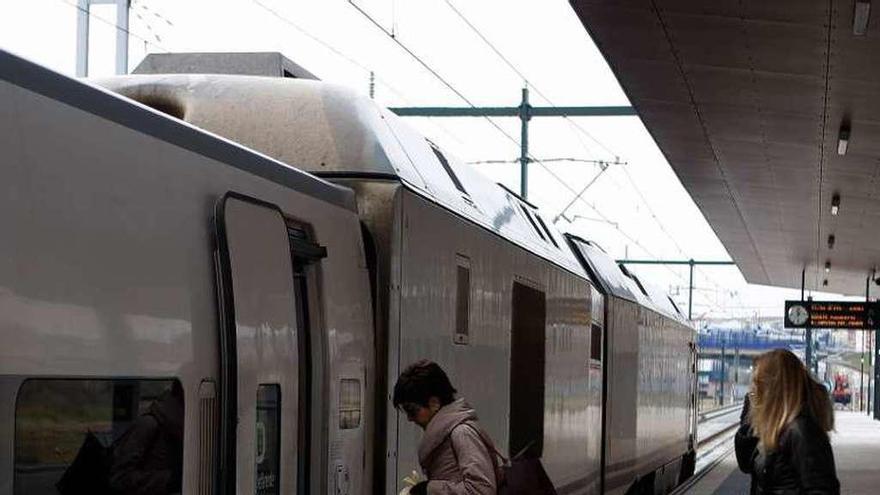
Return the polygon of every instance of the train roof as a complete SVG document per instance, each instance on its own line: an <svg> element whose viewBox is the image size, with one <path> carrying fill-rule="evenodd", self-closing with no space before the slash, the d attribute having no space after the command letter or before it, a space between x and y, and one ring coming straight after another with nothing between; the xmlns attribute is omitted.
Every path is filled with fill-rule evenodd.
<svg viewBox="0 0 880 495"><path fill-rule="evenodd" d="M106 88L266 154L296 167L326 177L370 177L398 180L411 190L584 278L586 274L562 236L538 209L512 192L490 181L477 171L436 146L387 109L345 87L324 82L289 78L199 74L153 74L112 77L95 81Z"/></svg>
<svg viewBox="0 0 880 495"><path fill-rule="evenodd" d="M172 119L152 108L132 102L106 90L63 75L0 49L0 81L4 81L130 128L277 183L289 188L353 211L356 207L353 191L296 169L279 161L248 149L237 143L205 131L187 123Z"/></svg>
<svg viewBox="0 0 880 495"><path fill-rule="evenodd" d="M579 258L583 263L593 281L603 293L634 302L652 309L676 320L681 320L683 315L665 291L655 285L642 280L630 271L623 265L618 263L595 243L571 234L566 234L567 239Z"/></svg>

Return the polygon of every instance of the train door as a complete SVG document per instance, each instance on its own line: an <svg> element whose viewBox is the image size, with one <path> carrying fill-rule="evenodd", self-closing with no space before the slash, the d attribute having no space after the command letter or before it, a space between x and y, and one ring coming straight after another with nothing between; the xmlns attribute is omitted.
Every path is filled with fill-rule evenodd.
<svg viewBox="0 0 880 495"><path fill-rule="evenodd" d="M689 363L689 369L692 379L690 385L690 398L688 419L689 423L689 449L695 450L697 444L698 412L698 402L699 400L697 374L698 358L698 349L695 341L688 342L690 356Z"/></svg>
<svg viewBox="0 0 880 495"><path fill-rule="evenodd" d="M305 327L307 306L301 274L304 260L291 255L293 243L287 224L278 207L229 192L218 204L216 212L218 281L221 312L221 415L219 480L222 493L269 495L305 492L308 453L307 414L300 400L308 391L307 333Z"/></svg>
<svg viewBox="0 0 880 495"><path fill-rule="evenodd" d="M544 292L519 282L513 282L510 374L509 431L509 456L523 456L529 458L541 458L543 451L544 432L545 372L546 300Z"/></svg>

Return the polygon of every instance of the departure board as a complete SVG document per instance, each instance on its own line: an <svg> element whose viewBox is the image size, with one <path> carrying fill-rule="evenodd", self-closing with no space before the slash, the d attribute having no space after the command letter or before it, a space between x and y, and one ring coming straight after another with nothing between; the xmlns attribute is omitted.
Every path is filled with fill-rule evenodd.
<svg viewBox="0 0 880 495"><path fill-rule="evenodd" d="M880 308L876 302L807 301L786 301L785 308L784 324L785 328L802 328L845 329L877 329L880 325L880 320L876 316L880 314Z"/></svg>

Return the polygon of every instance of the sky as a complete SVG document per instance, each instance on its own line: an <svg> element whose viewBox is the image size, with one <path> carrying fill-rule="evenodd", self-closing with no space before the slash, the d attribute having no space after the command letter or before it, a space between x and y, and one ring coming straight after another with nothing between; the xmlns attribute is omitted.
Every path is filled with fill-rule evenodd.
<svg viewBox="0 0 880 495"><path fill-rule="evenodd" d="M323 80L347 86L368 96L371 72L375 78L374 98L384 106L518 106L523 85L529 85L531 105L629 105L626 95L566 0L132 0L129 33L129 69L134 69L147 53L201 51L279 51ZM730 257L637 117L540 118L530 120L530 155L546 162L530 164L529 200L539 206L546 218L555 218L574 200L557 227L598 243L614 258L726 260ZM75 75L77 0L1 0L0 47L71 76ZM782 316L784 299L799 299L800 291L747 284L736 267L706 267L696 269L693 313L696 319L709 318ZM520 120L513 118L407 118L421 133L465 162L512 161L519 157ZM89 76L113 75L115 65L115 5L95 5L91 11ZM687 310L688 267L633 266L640 277L667 289L680 308ZM492 180L519 191L518 163L473 163L478 170ZM603 169L597 162L620 162ZM814 293L817 299L840 297ZM592 181L579 200L574 197Z"/></svg>

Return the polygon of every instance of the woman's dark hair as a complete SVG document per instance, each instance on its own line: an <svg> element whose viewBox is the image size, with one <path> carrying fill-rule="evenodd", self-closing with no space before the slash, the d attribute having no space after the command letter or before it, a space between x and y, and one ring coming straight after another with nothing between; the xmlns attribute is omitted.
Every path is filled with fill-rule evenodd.
<svg viewBox="0 0 880 495"><path fill-rule="evenodd" d="M394 387L393 396L393 404L396 409L405 403L415 403L427 407L431 397L437 397L442 405L451 404L455 399L454 395L457 391L452 385L447 375L439 365L429 360L421 360L409 365L401 374Z"/></svg>

